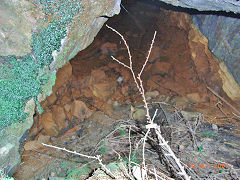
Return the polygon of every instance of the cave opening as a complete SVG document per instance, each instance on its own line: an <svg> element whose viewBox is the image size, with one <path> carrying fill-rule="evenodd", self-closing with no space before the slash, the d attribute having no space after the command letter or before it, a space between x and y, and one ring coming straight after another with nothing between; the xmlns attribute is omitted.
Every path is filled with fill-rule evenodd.
<svg viewBox="0 0 240 180"><path fill-rule="evenodd" d="M139 73L144 63L155 31L158 31L149 60L144 70L142 78L147 100L151 106L151 117L155 108L160 108L161 113L156 121L161 124L163 135L170 142L174 150L185 164L187 171L194 179L217 176L218 170L229 171L232 169L225 167L229 164L239 168L239 149L239 116L237 115L240 104L229 97L229 92L223 88L223 80L219 61L208 48L208 40L192 22L192 16L200 12L170 6L157 1L145 0L130 0L122 2L122 9L120 14L109 19L102 28L91 45L79 53L68 63L58 70L56 82L51 96L41 103L44 110L44 114L34 114L34 126L30 129L27 140L21 149L23 163L19 165L15 174L16 179L63 177L71 179L86 179L92 172L98 168L98 163L92 163L83 171L80 166L90 162L77 156L52 149L40 147L39 143L48 143L83 153L93 155L98 153L102 155L106 164L110 162L117 156L116 149L122 157L126 159L129 152L129 144L128 140L129 124L141 129L133 129L133 139L140 140L141 138L137 136L144 125L145 113L141 97L129 70L111 58L112 55L125 64L129 64L129 60L126 47L120 37L105 26L106 24L114 28L124 36L130 48L133 59L133 68L135 75ZM156 166L159 173L166 173L166 177L179 178L166 165ZM153 160L151 153L155 155L160 152L155 149L150 149L156 144L149 144L148 163ZM139 164L141 157L136 149L132 162ZM221 164L221 168L214 169L214 164ZM213 158L225 158L224 162L218 161ZM200 168L200 164L207 164L207 168ZM193 165L198 165L198 169L191 169ZM229 154L229 147L233 151ZM153 164L161 162L156 160ZM135 142L131 145L136 146ZM202 155L203 151L206 156Z"/></svg>

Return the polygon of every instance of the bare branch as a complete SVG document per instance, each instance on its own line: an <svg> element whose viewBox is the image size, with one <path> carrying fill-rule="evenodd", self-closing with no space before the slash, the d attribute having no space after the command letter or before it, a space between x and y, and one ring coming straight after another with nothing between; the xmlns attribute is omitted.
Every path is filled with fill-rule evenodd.
<svg viewBox="0 0 240 180"><path fill-rule="evenodd" d="M143 65L141 70L139 74L138 75L139 79L141 75L149 59L153 45L154 44L157 31L155 31L152 41L150 48L148 52L148 54L145 61L144 65Z"/></svg>

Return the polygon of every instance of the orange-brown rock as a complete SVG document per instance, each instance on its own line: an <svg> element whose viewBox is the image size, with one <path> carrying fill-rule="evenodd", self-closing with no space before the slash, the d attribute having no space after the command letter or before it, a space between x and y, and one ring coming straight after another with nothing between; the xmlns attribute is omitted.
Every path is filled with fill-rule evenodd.
<svg viewBox="0 0 240 180"><path fill-rule="evenodd" d="M65 112L68 120L71 120L72 118L71 109L71 105L69 104L65 104L64 107Z"/></svg>
<svg viewBox="0 0 240 180"><path fill-rule="evenodd" d="M56 102L57 98L56 94L55 93L54 91L50 96L47 97L47 100L50 105L54 104Z"/></svg>
<svg viewBox="0 0 240 180"><path fill-rule="evenodd" d="M163 75L168 74L169 71L171 67L171 64L166 62L160 62L159 61L155 62L152 66L150 72L151 70L152 75Z"/></svg>
<svg viewBox="0 0 240 180"><path fill-rule="evenodd" d="M117 82L111 79L110 79L106 76L104 71L100 70L94 70L91 72L91 76L89 82L89 86L93 94L97 97L104 101L106 100L115 92L116 88Z"/></svg>
<svg viewBox="0 0 240 180"><path fill-rule="evenodd" d="M191 93L186 95L186 98L191 102L196 103L200 103L205 102L205 98L200 96L200 94L196 92L197 93Z"/></svg>
<svg viewBox="0 0 240 180"><path fill-rule="evenodd" d="M31 141L26 142L24 146L24 148L26 151L31 150L36 150L43 147L42 143L48 143L50 139L50 137L48 136L40 135L37 140Z"/></svg>
<svg viewBox="0 0 240 180"><path fill-rule="evenodd" d="M80 90L73 88L71 90L72 94L72 98L75 99L79 98L81 95L81 94Z"/></svg>
<svg viewBox="0 0 240 180"><path fill-rule="evenodd" d="M48 113L45 113L40 116L39 123L43 127L47 134L47 135L52 136L57 136L59 132L58 131L58 127L57 125L53 119L53 117L51 112L46 112Z"/></svg>
<svg viewBox="0 0 240 180"><path fill-rule="evenodd" d="M42 147L42 144L41 144L36 140L32 141L30 141L26 142L24 146L24 150L28 151L31 150L36 150L41 147Z"/></svg>
<svg viewBox="0 0 240 180"><path fill-rule="evenodd" d="M54 86L53 87L53 92L54 92L60 87L66 84L69 79L70 81L70 78L72 74L72 67L70 63L68 61L62 68L57 71L56 77L56 81Z"/></svg>
<svg viewBox="0 0 240 180"><path fill-rule="evenodd" d="M92 112L86 105L85 103L79 100L74 100L74 101L71 106L71 110L72 116L76 117L76 118L80 119L89 118L87 117L91 116Z"/></svg>
<svg viewBox="0 0 240 180"><path fill-rule="evenodd" d="M85 89L81 89L82 95L83 95L88 98L92 98L93 96L93 95L92 91L88 88L83 88Z"/></svg>
<svg viewBox="0 0 240 180"><path fill-rule="evenodd" d="M58 130L60 131L64 128L68 126L68 122L66 120L67 117L66 116L64 110L61 106L57 105L54 105L52 108L52 115L54 120L58 126Z"/></svg>
<svg viewBox="0 0 240 180"><path fill-rule="evenodd" d="M66 84L62 85L64 86L59 87L56 91L57 96L59 97L63 96L63 95L66 91Z"/></svg>
<svg viewBox="0 0 240 180"><path fill-rule="evenodd" d="M72 99L71 92L69 91L67 92L66 92L63 96L60 101L60 104L63 105L68 103L72 101Z"/></svg>

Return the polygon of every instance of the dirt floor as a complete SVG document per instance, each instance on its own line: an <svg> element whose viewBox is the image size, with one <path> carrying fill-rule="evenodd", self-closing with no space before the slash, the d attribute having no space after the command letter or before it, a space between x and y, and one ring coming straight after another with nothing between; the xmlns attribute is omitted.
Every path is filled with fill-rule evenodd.
<svg viewBox="0 0 240 180"><path fill-rule="evenodd" d="M110 19L107 24L116 29L126 38L132 54L135 74L139 73L145 61L155 29L157 34L152 52L142 77L147 99L150 105L151 116L159 108L155 121L161 126L162 133L193 179L238 179L240 171L240 120L237 109L240 109L240 104L229 99L222 89L222 84L218 73L219 67L215 57L206 49L207 45L201 42L195 42L194 39L202 38L198 31L191 26L191 16L182 12L173 12L169 10L159 8L161 4L141 1L135 2L129 1L123 4L126 10L122 9L121 14ZM99 166L97 161L81 157L59 150L42 146L42 143L51 144L84 154L91 155L101 154L104 164L119 160L129 164L129 149L131 149L131 163L142 164L142 144L141 140L146 132L144 128L146 123L145 112L142 101L129 70L111 59L112 55L122 62L128 65L129 61L127 52L123 42L119 36L104 26L90 46L81 52L57 73L57 82L53 89L53 93L42 105L45 113L41 115L36 114L34 126L29 132L27 141L23 143L20 149L22 153L22 161L15 174L15 179L87 179ZM167 178L182 179L176 175L176 167L167 165L168 160L157 146L153 133L152 138L146 144L146 162L149 169L157 168L157 174L165 174ZM199 52L198 57L202 61L195 61L192 55L195 51ZM131 136L131 143L128 141Z"/></svg>

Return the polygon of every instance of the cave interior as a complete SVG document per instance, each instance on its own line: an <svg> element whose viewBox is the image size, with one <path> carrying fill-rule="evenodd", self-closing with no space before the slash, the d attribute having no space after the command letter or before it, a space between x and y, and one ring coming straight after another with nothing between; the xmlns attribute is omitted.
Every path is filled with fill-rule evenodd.
<svg viewBox="0 0 240 180"><path fill-rule="evenodd" d="M233 101L224 90L222 80L219 74L219 65L220 61L208 48L208 39L193 25L192 16L199 14L211 14L223 16L232 14L224 13L201 12L194 10L175 7L158 1L146 0L130 0L122 2L120 14L110 18L104 25L90 46L80 52L57 72L57 76L52 95L42 102L43 114L35 113L34 118L34 123L20 149L21 155L21 162L18 166L14 175L15 179L50 179L54 177L72 179L88 179L99 166L98 162L56 149L40 146L39 142L54 145L85 154L92 155L101 154L104 164L119 160L128 164L129 148L132 148L132 163L141 164L142 158L141 154L142 148L141 139L146 132L144 128L146 124L146 113L142 97L137 88L130 70L114 60L112 56L129 67L130 62L127 49L121 37L106 26L107 25L117 30L125 39L131 52L133 71L137 77L146 61L155 30L156 35L150 55L141 77L151 118L157 108L158 113L155 119L156 123L160 125L163 137L168 141L171 147L183 163L187 172L194 179L235 178L239 172L240 166L239 154L240 122L239 117L240 101ZM174 167L167 166L160 150L156 146L156 144L149 142L146 146L146 162L150 169L154 166L159 173L175 179L181 179L181 176L177 176ZM127 140L131 133L131 143ZM216 164L221 166L214 168Z"/></svg>

